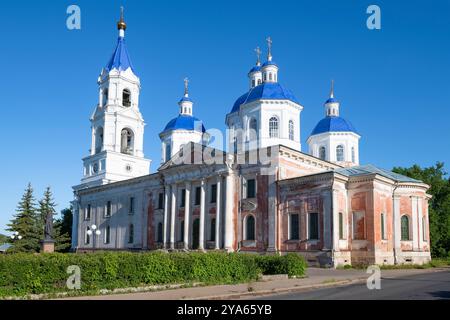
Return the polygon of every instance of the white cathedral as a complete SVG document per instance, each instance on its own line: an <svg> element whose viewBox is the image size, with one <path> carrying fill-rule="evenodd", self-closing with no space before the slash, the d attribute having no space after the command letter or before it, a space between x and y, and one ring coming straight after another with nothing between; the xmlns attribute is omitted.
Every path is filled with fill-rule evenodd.
<svg viewBox="0 0 450 320"><path fill-rule="evenodd" d="M267 61L261 64L259 48L257 63L248 73L249 87L236 101L225 118L227 129L227 152L209 146L211 134L194 114L194 104L189 95L187 78L184 95L179 102L179 115L170 121L161 132L161 164L155 173L150 173L151 160L144 158L143 144L145 123L139 108L140 81L131 62L125 40L126 25L122 15L118 24L119 36L113 55L98 77L99 101L90 119L92 134L90 154L83 159L83 177L80 184L74 187L72 249L77 252L89 252L97 250L224 250L228 252L256 252L261 254L295 252L306 257L309 263L334 267L340 265L366 263L388 264L428 262L430 257L427 184L371 165L359 165L359 141L361 137L351 123L340 116L340 103L334 96L333 83L329 97L324 104L325 116L318 123L307 140L309 153L301 152L301 113L304 108L291 91L279 83L278 66L272 58L270 37L268 43Z"/></svg>

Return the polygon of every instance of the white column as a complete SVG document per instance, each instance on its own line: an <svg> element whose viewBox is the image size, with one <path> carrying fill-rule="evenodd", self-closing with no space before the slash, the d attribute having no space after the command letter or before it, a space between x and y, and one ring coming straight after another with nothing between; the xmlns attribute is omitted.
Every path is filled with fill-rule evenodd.
<svg viewBox="0 0 450 320"><path fill-rule="evenodd" d="M164 213L163 232L163 248L167 250L168 236L168 223L169 207L170 187L169 185L165 185L164 198Z"/></svg>
<svg viewBox="0 0 450 320"><path fill-rule="evenodd" d="M218 175L217 182L217 186L216 190L217 194L216 203L216 217L215 244L215 248L216 250L220 249L220 244L221 230L220 226L221 220L221 189L222 177Z"/></svg>
<svg viewBox="0 0 450 320"><path fill-rule="evenodd" d="M234 175L230 171L226 177L226 193L225 223L225 237L224 241L225 249L230 252L234 251L233 245L234 243L234 231L233 218L234 214L233 210L234 204Z"/></svg>
<svg viewBox="0 0 450 320"><path fill-rule="evenodd" d="M189 249L189 236L190 216L191 218L190 209L190 198L191 184L190 182L186 182L185 189L185 208L184 229L184 249L187 250Z"/></svg>
<svg viewBox="0 0 450 320"><path fill-rule="evenodd" d="M177 201L176 203L177 193L177 187L174 183L171 188L172 189L171 196L171 212L170 231L170 249L175 249L175 227L176 213L176 209Z"/></svg>
<svg viewBox="0 0 450 320"><path fill-rule="evenodd" d="M398 259L398 255L401 251L400 239L401 235L400 216L400 197L394 195L393 198L393 229L394 251L394 257L396 262L399 263Z"/></svg>
<svg viewBox="0 0 450 320"><path fill-rule="evenodd" d="M423 200L422 198L418 198L418 239L419 251L422 251L423 245L423 240L424 242L423 235Z"/></svg>
<svg viewBox="0 0 450 320"><path fill-rule="evenodd" d="M205 191L206 185L205 180L201 180L201 194L200 213L200 217L199 238L199 248L200 250L204 250L204 246L205 238L204 240L205 230L205 205L206 207L205 198Z"/></svg>
<svg viewBox="0 0 450 320"><path fill-rule="evenodd" d="M419 249L418 227L418 220L417 222L418 214L418 197L414 196L411 197L412 217L411 222L413 250L416 251Z"/></svg>

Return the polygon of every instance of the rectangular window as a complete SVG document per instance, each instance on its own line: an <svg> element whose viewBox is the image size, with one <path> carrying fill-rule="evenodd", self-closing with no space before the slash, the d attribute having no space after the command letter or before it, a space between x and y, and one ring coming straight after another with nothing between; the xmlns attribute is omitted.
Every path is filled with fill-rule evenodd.
<svg viewBox="0 0 450 320"><path fill-rule="evenodd" d="M290 218L289 225L289 240L299 240L299 215L297 214L290 214L289 217Z"/></svg>
<svg viewBox="0 0 450 320"><path fill-rule="evenodd" d="M246 182L246 198L255 198L256 194L256 184L255 179L248 179Z"/></svg>
<svg viewBox="0 0 450 320"><path fill-rule="evenodd" d="M184 189L182 189L181 192L181 196L180 207L183 208L185 207L186 194L186 190Z"/></svg>
<svg viewBox="0 0 450 320"><path fill-rule="evenodd" d="M195 205L200 205L201 199L201 187L196 187L195 196Z"/></svg>
<svg viewBox="0 0 450 320"><path fill-rule="evenodd" d="M91 216L91 206L89 203L85 209L85 220L90 220Z"/></svg>
<svg viewBox="0 0 450 320"><path fill-rule="evenodd" d="M129 202L129 214L133 214L134 212L134 205L135 199L134 197L130 197Z"/></svg>
<svg viewBox="0 0 450 320"><path fill-rule="evenodd" d="M426 217L422 217L422 225L423 241L425 241L426 243L427 239L426 226Z"/></svg>
<svg viewBox="0 0 450 320"><path fill-rule="evenodd" d="M111 201L108 201L106 206L105 217L110 217L111 215L112 208L112 204Z"/></svg>
<svg viewBox="0 0 450 320"><path fill-rule="evenodd" d="M307 237L311 240L318 240L319 238L319 218L318 213L310 213L309 216L309 237Z"/></svg>
<svg viewBox="0 0 450 320"><path fill-rule="evenodd" d="M159 193L158 198L158 209L163 209L164 205L164 193Z"/></svg>
<svg viewBox="0 0 450 320"><path fill-rule="evenodd" d="M217 184L213 184L212 186L211 184L211 194L210 203L216 203L217 197Z"/></svg>
<svg viewBox="0 0 450 320"><path fill-rule="evenodd" d="M105 229L104 242L105 244L109 244L110 242L110 226L107 226Z"/></svg>
<svg viewBox="0 0 450 320"><path fill-rule="evenodd" d="M386 239L385 230L385 217L384 213L381 213L381 239L384 240Z"/></svg>
<svg viewBox="0 0 450 320"><path fill-rule="evenodd" d="M364 240L365 238L365 216L364 212L354 212L353 215L353 239L358 240Z"/></svg>
<svg viewBox="0 0 450 320"><path fill-rule="evenodd" d="M343 214L341 213L339 213L339 239L344 239L343 228Z"/></svg>

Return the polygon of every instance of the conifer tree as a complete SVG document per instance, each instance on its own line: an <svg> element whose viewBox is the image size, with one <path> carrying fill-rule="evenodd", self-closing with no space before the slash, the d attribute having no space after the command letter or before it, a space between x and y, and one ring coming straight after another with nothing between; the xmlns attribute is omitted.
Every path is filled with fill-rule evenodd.
<svg viewBox="0 0 450 320"><path fill-rule="evenodd" d="M18 232L22 239L9 239L10 243L14 246L8 250L11 252L38 252L39 250L40 231L37 227L37 216L35 206L35 200L33 194L33 189L30 183L29 183L16 209L16 213L8 226L7 231L12 232Z"/></svg>

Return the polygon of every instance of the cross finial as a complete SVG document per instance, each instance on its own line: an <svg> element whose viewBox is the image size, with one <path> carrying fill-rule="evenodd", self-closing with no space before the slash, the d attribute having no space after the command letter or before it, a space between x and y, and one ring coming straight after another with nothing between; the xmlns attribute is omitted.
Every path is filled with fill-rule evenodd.
<svg viewBox="0 0 450 320"><path fill-rule="evenodd" d="M268 60L271 61L272 57L271 50L272 44L272 40L270 36L265 40L267 41L268 49Z"/></svg>
<svg viewBox="0 0 450 320"><path fill-rule="evenodd" d="M120 7L121 11L120 16L120 20L117 25L119 30L126 30L126 24L124 20L124 10L123 6Z"/></svg>
<svg viewBox="0 0 450 320"><path fill-rule="evenodd" d="M257 66L260 66L261 64L260 59L261 51L259 47L260 46L256 47L257 48L253 50L256 52L257 56Z"/></svg>
<svg viewBox="0 0 450 320"><path fill-rule="evenodd" d="M188 88L189 80L186 76L186 78L184 78L184 91L185 89L184 94L187 98L188 94Z"/></svg>
<svg viewBox="0 0 450 320"><path fill-rule="evenodd" d="M331 85L330 94L330 98L334 98L334 80L331 80Z"/></svg>

